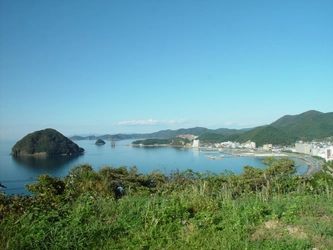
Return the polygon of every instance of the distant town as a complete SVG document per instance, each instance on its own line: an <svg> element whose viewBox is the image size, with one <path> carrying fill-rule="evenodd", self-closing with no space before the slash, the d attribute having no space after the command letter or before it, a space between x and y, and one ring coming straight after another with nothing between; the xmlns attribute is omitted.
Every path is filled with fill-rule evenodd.
<svg viewBox="0 0 333 250"><path fill-rule="evenodd" d="M157 132L145 134L121 134L83 137L79 136L73 136L71 140L82 140L86 139L91 140L102 139L111 141L115 141L129 139L138 139L132 142L132 146L152 147L157 146L186 147L193 147L202 150L218 150L230 154L241 156L263 157L268 156L284 156L304 158L308 161L312 162L313 156L320 157L328 161L333 161L333 112L324 113L314 110L310 110L297 115L285 115L268 125L245 129L228 129L224 128L214 129L209 129L202 127L198 127L174 130L162 130Z"/></svg>
<svg viewBox="0 0 333 250"><path fill-rule="evenodd" d="M327 161L333 160L333 146L331 140L321 141L316 141L306 142L300 141L296 142L294 147L288 146L276 146L272 144L265 144L261 147L256 148L256 143L252 141L248 141L244 143L232 142L230 141L218 143L207 143L201 144L199 139L193 139L192 147L197 148L203 147L207 148L225 149L245 149L240 155L245 156L263 156L263 152L271 153L268 155L279 156L283 156L283 152L299 153L308 155L321 157Z"/></svg>

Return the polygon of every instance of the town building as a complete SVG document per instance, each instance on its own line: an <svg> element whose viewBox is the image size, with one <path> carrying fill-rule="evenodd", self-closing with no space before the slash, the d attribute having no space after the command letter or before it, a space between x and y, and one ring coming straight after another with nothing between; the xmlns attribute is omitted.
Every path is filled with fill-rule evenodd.
<svg viewBox="0 0 333 250"><path fill-rule="evenodd" d="M263 147L263 151L270 151L273 147L273 145L271 144L264 144Z"/></svg>
<svg viewBox="0 0 333 250"><path fill-rule="evenodd" d="M310 143L305 143L301 141L296 143L295 144L295 152L317 156L324 158L326 161L333 160L333 147L331 143L332 142L326 141L328 142L319 142L313 141Z"/></svg>
<svg viewBox="0 0 333 250"><path fill-rule="evenodd" d="M298 142L296 143L295 144L295 151L299 153L307 154L311 154L311 144L308 143Z"/></svg>
<svg viewBox="0 0 333 250"><path fill-rule="evenodd" d="M199 147L200 143L199 140L193 140L192 148L193 147L197 147L195 148Z"/></svg>

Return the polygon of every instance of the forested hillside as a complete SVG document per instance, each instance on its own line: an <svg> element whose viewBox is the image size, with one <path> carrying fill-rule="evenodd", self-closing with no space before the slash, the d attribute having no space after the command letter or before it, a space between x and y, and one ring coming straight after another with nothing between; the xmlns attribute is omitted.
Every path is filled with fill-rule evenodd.
<svg viewBox="0 0 333 250"><path fill-rule="evenodd" d="M65 155L83 153L84 149L79 147L78 145L57 131L53 129L46 129L31 133L27 135L15 144L12 149L12 155L32 155L37 154L56 155L67 154Z"/></svg>
<svg viewBox="0 0 333 250"><path fill-rule="evenodd" d="M333 136L333 112L326 113L322 113L317 111L310 111L297 115L288 115L281 118L270 125L290 135L294 135L298 140L307 140L318 139Z"/></svg>
<svg viewBox="0 0 333 250"><path fill-rule="evenodd" d="M297 140L308 140L325 138L333 135L333 112L325 113L311 110L297 115L285 115L269 125L254 128L240 129L229 129L225 128L213 129L209 129L201 127L173 130L162 130L154 133L136 134L121 134L97 136L80 137L78 136L72 137L72 139L91 139L95 140L98 138L105 140L141 139L151 139L155 138L160 139L169 139L177 137L178 135L187 134L198 136L200 140L208 142L236 141L240 142L244 142L248 140L255 141L258 146L269 143L283 145L288 145L295 142Z"/></svg>
<svg viewBox="0 0 333 250"><path fill-rule="evenodd" d="M213 142L232 141L245 142L249 140L256 142L257 146L262 146L263 144L286 145L292 144L298 140L306 140L321 139L333 136L333 112L327 113L323 113L316 111L310 111L297 115L292 116L288 115L281 118L274 122L270 125L258 127L255 128L242 133L236 133L229 135L225 135L209 133L204 134L197 139L207 142Z"/></svg>

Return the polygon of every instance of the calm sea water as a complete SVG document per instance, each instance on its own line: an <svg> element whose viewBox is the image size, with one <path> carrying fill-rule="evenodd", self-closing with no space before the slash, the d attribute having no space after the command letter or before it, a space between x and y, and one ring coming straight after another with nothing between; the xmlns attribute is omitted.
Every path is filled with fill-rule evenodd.
<svg viewBox="0 0 333 250"><path fill-rule="evenodd" d="M225 155L223 159L218 151L203 152L190 148L189 149L165 147L150 147L152 148L126 146L134 140L117 141L115 147L111 147L111 143L107 141L105 145L100 146L96 146L92 140L87 140L75 141L79 146L85 149L85 154L78 156L36 157L13 157L10 155L11 149L16 142L12 140L2 140L0 143L0 182L8 188L0 190L10 194L25 194L29 193L23 188L25 184L33 183L38 175L47 173L53 176L60 177L66 176L69 170L76 165L87 163L91 165L95 171L105 166L110 166L114 167L127 166L127 167L136 166L140 173L146 174L155 170L159 170L166 174L178 169L181 170L191 169L197 172L204 172L207 170L217 173L221 173L227 170L231 171L237 174L242 172L242 167L248 165L260 168L266 167L260 163L263 159L247 157L234 157ZM307 168L304 162L296 162L300 167L300 173L305 172ZM211 160L205 156L216 156L216 160Z"/></svg>

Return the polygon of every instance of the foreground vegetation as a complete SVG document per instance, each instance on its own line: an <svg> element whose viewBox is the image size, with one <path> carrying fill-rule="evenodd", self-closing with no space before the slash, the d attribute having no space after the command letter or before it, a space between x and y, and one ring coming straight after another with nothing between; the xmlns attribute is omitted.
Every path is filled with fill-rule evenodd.
<svg viewBox="0 0 333 250"><path fill-rule="evenodd" d="M245 166L242 174L236 175L230 172L215 174L210 172L199 173L189 170L182 172L176 171L167 176L157 170L147 175L139 174L136 167L127 168L123 167L117 168L105 167L96 172L90 165L78 165L71 170L66 178L60 179L47 175L40 175L37 182L26 187L34 196L14 196L0 195L0 249L313 249L333 249L333 190L332 163L323 165L323 171L314 175L308 179L295 175L296 170L293 160L268 158L264 162L268 168L262 169ZM115 181L124 183L126 194L117 200L111 187Z"/></svg>

